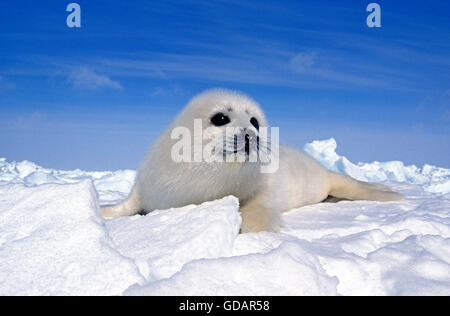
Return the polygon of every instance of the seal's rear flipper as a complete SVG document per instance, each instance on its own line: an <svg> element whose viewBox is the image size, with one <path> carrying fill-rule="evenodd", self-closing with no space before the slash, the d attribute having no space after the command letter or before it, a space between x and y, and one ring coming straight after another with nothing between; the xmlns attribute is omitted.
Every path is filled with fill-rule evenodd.
<svg viewBox="0 0 450 316"><path fill-rule="evenodd" d="M134 215L139 213L142 209L139 203L138 194L135 188L133 188L130 194L126 200L119 204L114 206L107 206L102 208L101 213L102 217L106 219L114 218L124 216L129 216Z"/></svg>
<svg viewBox="0 0 450 316"><path fill-rule="evenodd" d="M361 200L384 201L398 201L403 199L403 197L392 189L386 186L365 182L358 181L350 177L340 174L329 172L331 187L329 195L337 198L353 200Z"/></svg>

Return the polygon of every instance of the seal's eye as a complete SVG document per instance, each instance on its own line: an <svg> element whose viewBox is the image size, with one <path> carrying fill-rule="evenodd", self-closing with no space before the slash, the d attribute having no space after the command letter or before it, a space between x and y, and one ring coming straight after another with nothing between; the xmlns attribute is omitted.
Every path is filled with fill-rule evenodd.
<svg viewBox="0 0 450 316"><path fill-rule="evenodd" d="M216 126L222 126L227 124L230 122L230 118L222 113L216 113L211 119L211 123Z"/></svg>
<svg viewBox="0 0 450 316"><path fill-rule="evenodd" d="M259 129L259 124L256 118L252 117L250 120L250 122L258 131Z"/></svg>

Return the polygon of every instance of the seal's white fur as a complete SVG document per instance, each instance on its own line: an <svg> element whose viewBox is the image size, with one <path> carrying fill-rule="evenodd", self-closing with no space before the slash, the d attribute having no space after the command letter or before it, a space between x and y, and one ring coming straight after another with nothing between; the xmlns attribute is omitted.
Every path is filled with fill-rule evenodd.
<svg viewBox="0 0 450 316"><path fill-rule="evenodd" d="M349 177L328 171L316 161L305 153L286 146L279 146L279 168L277 172L266 174L260 172L260 164L253 162L232 163L216 162L174 162L171 157L171 148L177 142L170 137L172 129L181 125L193 131L194 119L201 119L203 128L211 126L210 119L217 112L226 113L232 121L226 127L235 126L258 132L250 122L252 116L257 119L261 127L267 126L264 115L257 103L245 95L224 90L210 90L194 98L190 102L155 142L146 156L138 172L134 186L127 200L117 206L102 208L102 217L109 218L136 214L142 210L164 209L192 204L197 204L231 195L239 197L243 221L241 232L255 232L264 230L278 231L281 226L281 212L305 205L321 202L329 196L353 200L366 200L389 201L398 200L402 197L385 186L357 181ZM219 131L224 127L214 127Z"/></svg>

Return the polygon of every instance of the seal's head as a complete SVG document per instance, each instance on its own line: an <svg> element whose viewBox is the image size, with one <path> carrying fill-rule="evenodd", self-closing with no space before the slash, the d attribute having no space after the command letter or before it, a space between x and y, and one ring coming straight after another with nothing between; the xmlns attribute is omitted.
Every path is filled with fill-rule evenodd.
<svg viewBox="0 0 450 316"><path fill-rule="evenodd" d="M258 104L250 98L240 93L232 91L220 89L213 89L205 92L193 98L182 112L181 116L184 122L177 122L176 124L186 123L186 119L193 121L201 121L203 132L204 159L209 160L231 162L257 162L258 152L262 152L262 148L268 148L265 144L260 136L261 130L267 127L265 116Z"/></svg>

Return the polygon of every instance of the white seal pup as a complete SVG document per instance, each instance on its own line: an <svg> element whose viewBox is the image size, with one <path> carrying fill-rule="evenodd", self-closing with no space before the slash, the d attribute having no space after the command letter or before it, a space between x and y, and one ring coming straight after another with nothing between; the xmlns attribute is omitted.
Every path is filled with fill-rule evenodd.
<svg viewBox="0 0 450 316"><path fill-rule="evenodd" d="M143 211L149 211L202 203L231 195L239 197L242 220L241 232L279 231L282 226L281 213L301 206L323 202L328 196L351 200L400 201L403 197L386 186L358 181L347 176L329 171L306 153L284 145L279 145L279 168L275 173L261 173L261 162L247 159L235 160L240 155L248 156L259 149L259 143L249 145L249 138L259 139L260 132L267 124L264 114L256 102L242 94L225 90L209 90L193 98L172 123L158 138L145 157L138 171L133 188L128 198L119 205L102 208L102 217L107 218L133 215ZM225 128L235 127L231 153L237 157L231 162L215 161L206 155L199 161L173 161L173 147L178 141L172 132L178 127L183 127L195 134L195 120L201 123L204 135L200 142L206 146L216 134L224 135ZM225 158L229 152L229 140L226 136L225 147L212 146L211 155ZM244 150L237 151L237 136L245 141ZM193 141L189 152L195 155L196 147Z"/></svg>

